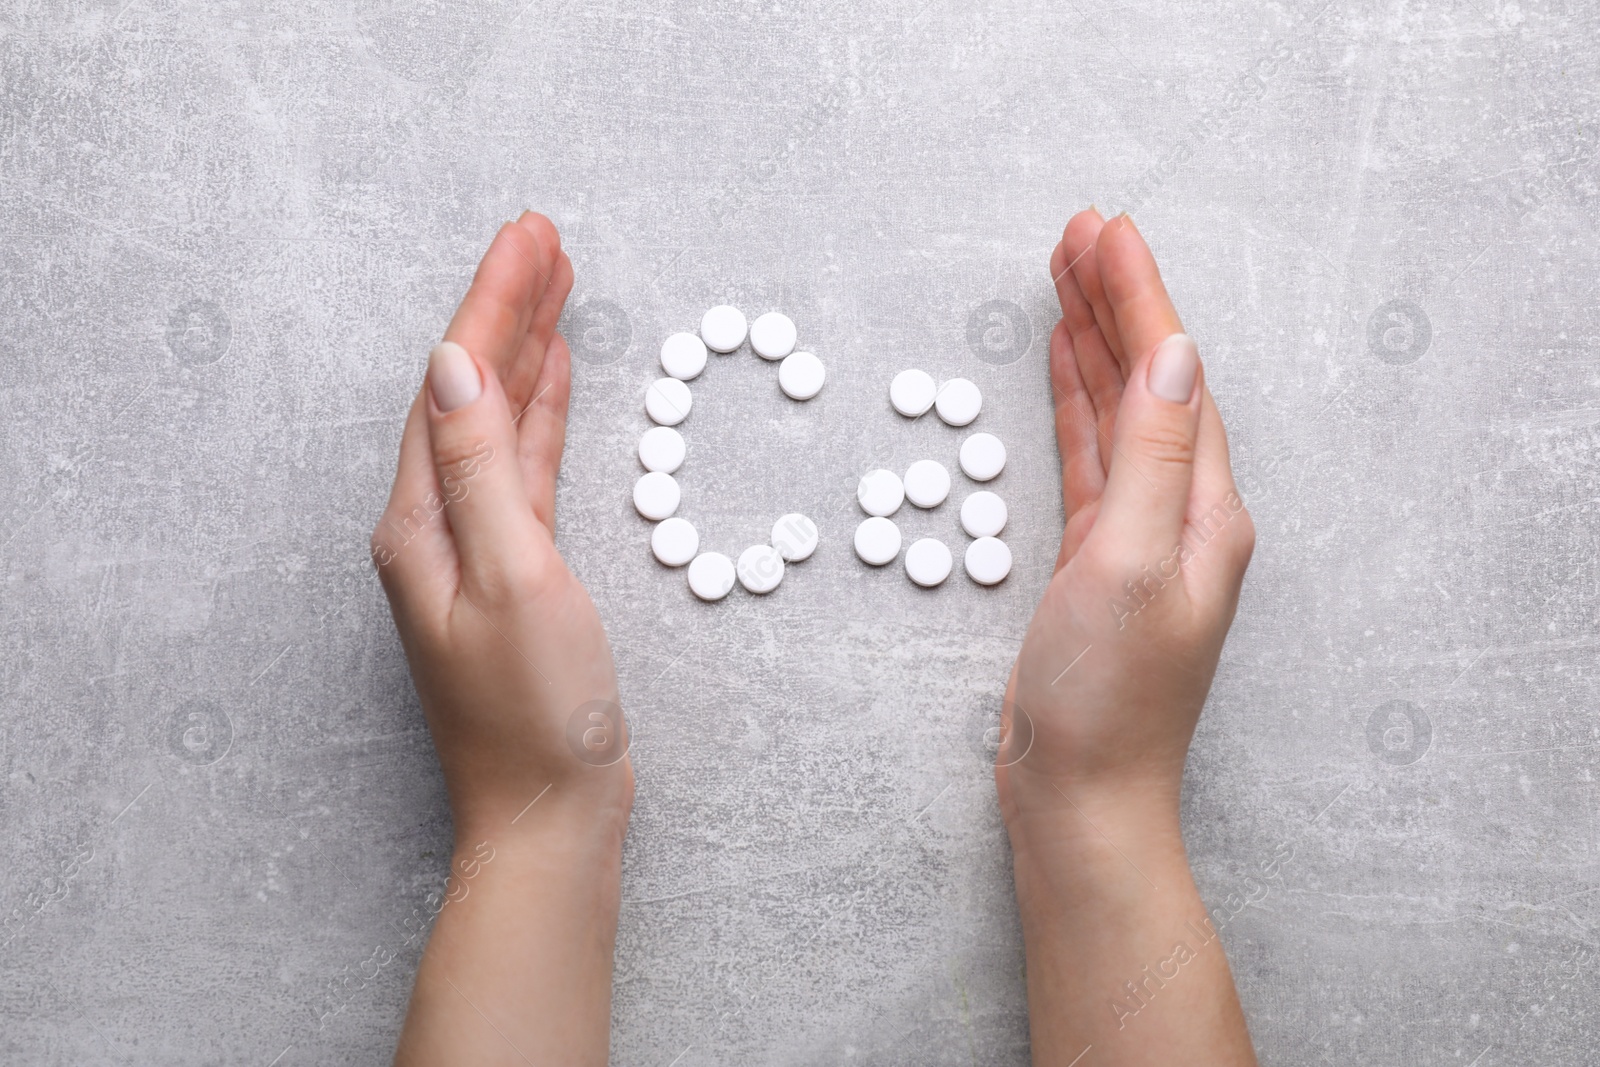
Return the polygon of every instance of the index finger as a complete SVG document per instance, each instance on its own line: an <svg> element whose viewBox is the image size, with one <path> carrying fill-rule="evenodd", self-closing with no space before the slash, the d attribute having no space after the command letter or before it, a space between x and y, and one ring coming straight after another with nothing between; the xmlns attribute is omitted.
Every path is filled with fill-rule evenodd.
<svg viewBox="0 0 1600 1067"><path fill-rule="evenodd" d="M1102 281L1122 340L1130 370L1151 354L1159 343L1171 335L1186 332L1167 291L1152 253L1130 217L1123 215L1111 220L1101 229L1096 246Z"/></svg>

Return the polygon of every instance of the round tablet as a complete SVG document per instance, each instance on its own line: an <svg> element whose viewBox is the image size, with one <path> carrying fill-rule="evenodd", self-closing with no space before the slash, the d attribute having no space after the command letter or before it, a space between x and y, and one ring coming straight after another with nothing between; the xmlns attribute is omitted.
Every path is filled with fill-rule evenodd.
<svg viewBox="0 0 1600 1067"><path fill-rule="evenodd" d="M865 562L874 566L881 566L891 561L898 555L901 544L901 535L896 525L888 518L874 516L861 521L854 535L854 547L859 557Z"/></svg>
<svg viewBox="0 0 1600 1067"><path fill-rule="evenodd" d="M906 551L905 564L907 575L919 586L932 587L939 585L949 576L953 565L953 558L950 549L937 539L923 538L914 542Z"/></svg>
<svg viewBox="0 0 1600 1067"><path fill-rule="evenodd" d="M727 305L719 305L708 310L702 318L700 335L707 347L720 353L729 353L738 348L744 341L747 331L746 319L738 309Z"/></svg>
<svg viewBox="0 0 1600 1067"><path fill-rule="evenodd" d="M1002 442L992 434L981 432L969 436L960 447L959 458L961 469L971 478L977 481L989 481L1001 473L1006 461L1006 451Z"/></svg>
<svg viewBox="0 0 1600 1067"><path fill-rule="evenodd" d="M707 347L698 336L685 332L679 332L668 337L661 348L660 359L662 367L669 376L686 381L697 377L703 370L707 361Z"/></svg>
<svg viewBox="0 0 1600 1067"><path fill-rule="evenodd" d="M1006 505L998 495L988 491L978 491L968 496L961 506L960 519L963 529L974 538L993 537L999 534L1006 524L1008 516Z"/></svg>
<svg viewBox="0 0 1600 1067"><path fill-rule="evenodd" d="M1003 580L1009 573L1012 563L1011 551L1003 542L991 536L977 538L967 547L964 563L966 571L971 579L981 585L992 586Z"/></svg>
<svg viewBox="0 0 1600 1067"><path fill-rule="evenodd" d="M813 554L819 542L819 532L815 523L804 515L797 513L790 513L777 520L772 530L771 543L784 560L794 562L805 560Z"/></svg>
<svg viewBox="0 0 1600 1067"><path fill-rule="evenodd" d="M740 555L737 566L737 575L741 584L751 593L764 594L771 592L781 583L784 572L784 561L778 551L770 545L760 544L749 547Z"/></svg>
<svg viewBox="0 0 1600 1067"><path fill-rule="evenodd" d="M886 517L895 513L905 500L905 490L901 479L891 471L878 469L863 476L858 486L858 501L863 510L871 516Z"/></svg>
<svg viewBox="0 0 1600 1067"><path fill-rule="evenodd" d="M790 318L780 312L768 312L758 317L750 326L749 334L752 347L758 355L767 360L777 360L788 356L795 348L797 337L796 326Z"/></svg>
<svg viewBox="0 0 1600 1067"><path fill-rule="evenodd" d="M641 515L648 519L659 521L667 518L675 512L680 503L681 493L678 484L671 475L656 470L643 475L636 483L633 492L634 504Z"/></svg>
<svg viewBox="0 0 1600 1067"><path fill-rule="evenodd" d="M813 353L803 351L794 353L783 359L779 369L779 384L783 392L792 399L803 401L811 399L819 393L825 382L826 374L824 365Z"/></svg>
<svg viewBox="0 0 1600 1067"><path fill-rule="evenodd" d="M915 418L925 414L933 405L938 393L937 385L931 376L922 370L910 369L901 372L892 380L890 390L891 405L902 415Z"/></svg>
<svg viewBox="0 0 1600 1067"><path fill-rule="evenodd" d="M647 470L673 474L682 464L686 455L686 443L679 432L667 426L656 426L646 431L641 437L638 450L640 461Z"/></svg>
<svg viewBox="0 0 1600 1067"><path fill-rule="evenodd" d="M676 378L667 377L658 379L649 387L646 397L646 410L652 420L664 426L674 426L686 419L692 404L692 395L687 384Z"/></svg>
<svg viewBox="0 0 1600 1067"><path fill-rule="evenodd" d="M687 568L687 579L692 592L703 600L711 601L720 600L731 590L735 581L735 568L731 559L721 553L710 552L697 555Z"/></svg>
<svg viewBox="0 0 1600 1067"><path fill-rule="evenodd" d="M695 528L686 520L676 517L670 517L659 523L653 531L651 541L652 552L661 563L671 567L680 567L690 562L698 553L699 537Z"/></svg>
<svg viewBox="0 0 1600 1067"><path fill-rule="evenodd" d="M918 460L908 468L904 481L905 496L915 505L922 508L934 508L947 498L951 485L950 475L944 465L932 460Z"/></svg>
<svg viewBox="0 0 1600 1067"><path fill-rule="evenodd" d="M982 396L977 386L967 379L956 378L946 382L939 388L935 404L938 417L951 426L961 427L969 424L979 415L982 404Z"/></svg>

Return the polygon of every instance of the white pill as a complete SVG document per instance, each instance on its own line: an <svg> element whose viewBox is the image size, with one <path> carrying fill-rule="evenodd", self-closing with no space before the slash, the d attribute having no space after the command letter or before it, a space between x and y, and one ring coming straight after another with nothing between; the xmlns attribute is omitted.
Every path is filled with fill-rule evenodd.
<svg viewBox="0 0 1600 1067"><path fill-rule="evenodd" d="M886 517L895 513L905 500L905 490L901 479L891 471L879 469L873 471L862 477L858 486L858 501L863 510L871 516Z"/></svg>
<svg viewBox="0 0 1600 1067"><path fill-rule="evenodd" d="M757 594L769 593L781 583L784 572L784 559L772 545L761 544L749 547L740 555L737 566L737 575L740 582L749 592Z"/></svg>
<svg viewBox="0 0 1600 1067"><path fill-rule="evenodd" d="M989 586L997 584L1008 575L1012 564L1011 552L1003 542L991 536L985 536L973 541L967 548L964 562L966 571L971 579L981 585Z"/></svg>
<svg viewBox="0 0 1600 1067"><path fill-rule="evenodd" d="M1000 474L1006 462L1006 451L1002 442L992 434L981 432L969 436L962 444L959 454L960 467L969 477L977 481L989 481Z"/></svg>
<svg viewBox="0 0 1600 1067"><path fill-rule="evenodd" d="M708 348L721 353L731 353L742 344L746 336L747 328L745 316L736 308L724 304L712 308L705 313L702 320L700 334Z"/></svg>
<svg viewBox="0 0 1600 1067"><path fill-rule="evenodd" d="M780 360L793 352L797 339L797 330L792 320L780 312L768 312L758 317L750 327L749 334L752 347L758 355L767 360Z"/></svg>
<svg viewBox="0 0 1600 1067"><path fill-rule="evenodd" d="M874 516L866 519L858 526L854 536L854 546L858 555L864 562L876 566L881 566L893 560L898 555L901 545L901 534L896 525L888 518Z"/></svg>
<svg viewBox="0 0 1600 1067"><path fill-rule="evenodd" d="M693 379L703 371L707 361L707 347L698 336L685 332L670 335L661 347L660 360L662 367L669 376L685 381Z"/></svg>
<svg viewBox="0 0 1600 1067"><path fill-rule="evenodd" d="M815 355L809 352L796 352L783 359L779 369L779 382L781 390L792 399L803 401L815 397L824 385L826 374L825 367Z"/></svg>
<svg viewBox="0 0 1600 1067"><path fill-rule="evenodd" d="M784 560L794 562L805 560L813 554L819 543L819 532L815 523L804 515L797 513L790 513L777 520L772 530L771 543Z"/></svg>
<svg viewBox="0 0 1600 1067"><path fill-rule="evenodd" d="M917 369L901 371L891 382L890 393L891 404L899 414L915 418L924 414L934 405L938 392L938 388L933 378L925 372Z"/></svg>
<svg viewBox="0 0 1600 1067"><path fill-rule="evenodd" d="M646 397L646 410L652 420L664 426L674 426L686 419L692 404L692 395L687 385L677 378L665 377L657 380L649 387Z"/></svg>
<svg viewBox="0 0 1600 1067"><path fill-rule="evenodd" d="M670 517L659 523L652 532L651 545L653 553L660 562L670 567L680 567L690 562L698 554L699 536L692 524L682 518Z"/></svg>
<svg viewBox="0 0 1600 1067"><path fill-rule="evenodd" d="M951 485L951 477L944 465L932 460L920 460L913 463L908 469L904 479L905 496L915 505L922 508L934 508L947 498Z"/></svg>
<svg viewBox="0 0 1600 1067"><path fill-rule="evenodd" d="M953 559L950 549L937 539L923 538L914 542L906 551L905 563L906 571L911 580L920 586L933 587L942 583L951 574Z"/></svg>
<svg viewBox="0 0 1600 1067"><path fill-rule="evenodd" d="M732 560L720 553L708 552L696 556L687 568L687 579L692 592L701 599L709 601L721 600L731 589L735 581L735 568Z"/></svg>
<svg viewBox="0 0 1600 1067"><path fill-rule="evenodd" d="M643 475L636 483L633 492L633 499L638 512L648 519L659 521L667 518L673 514L679 505L681 497L680 487L671 475L656 470Z"/></svg>
<svg viewBox="0 0 1600 1067"><path fill-rule="evenodd" d="M664 426L656 426L645 432L640 439L638 451L640 460L646 470L672 474L682 465L686 455L686 444L680 433L674 429Z"/></svg>
<svg viewBox="0 0 1600 1067"><path fill-rule="evenodd" d="M982 396L977 386L967 379L956 378L946 382L939 389L935 404L938 417L951 426L960 427L970 424L979 415L982 404Z"/></svg>
<svg viewBox="0 0 1600 1067"><path fill-rule="evenodd" d="M968 496L961 506L960 519L963 529L970 535L977 538L997 536L1005 526L1008 518L1007 506L999 496L989 491L978 491Z"/></svg>

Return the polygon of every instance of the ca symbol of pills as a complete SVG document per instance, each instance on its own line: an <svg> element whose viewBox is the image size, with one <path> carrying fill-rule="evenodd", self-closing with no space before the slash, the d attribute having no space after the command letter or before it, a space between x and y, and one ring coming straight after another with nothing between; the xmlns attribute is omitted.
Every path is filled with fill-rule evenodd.
<svg viewBox="0 0 1600 1067"><path fill-rule="evenodd" d="M667 567L686 567L689 588L699 598L713 602L726 596L737 582L754 595L770 593L782 582L787 564L809 559L820 541L817 525L802 513L789 513L775 519L768 542L745 548L736 559L717 551L701 552L700 535L692 523L676 515L683 496L675 475L687 457L687 444L676 428L689 417L694 399L689 384L707 368L708 352L731 354L748 342L758 357L779 363L780 390L799 403L819 394L826 380L826 368L812 352L796 351L797 330L791 318L774 310L749 323L737 308L721 304L704 313L698 334L675 332L664 341L659 358L666 375L653 382L646 391L645 410L655 425L640 438L638 454L646 473L634 484L633 499L639 514L656 524L651 535L652 554ZM901 556L902 536L892 517L907 500L920 509L933 510L944 504L953 488L949 468L935 459L920 459L901 475L886 469L872 470L859 480L856 499L867 515L853 535L856 554L870 566L884 566ZM940 384L924 371L913 369L898 373L890 384L890 405L903 417L914 420L933 410L941 421L954 428L968 427L980 416L984 397L976 384L959 376ZM1007 523L1006 503L993 491L979 490L966 496L959 510L961 526L972 539L962 557L966 574L979 585L996 586L1009 575L1012 553L998 535ZM928 589L942 584L953 570L954 557L948 545L935 538L920 538L905 549L904 564L909 580ZM961 471L974 482L987 483L999 476L1006 464L1006 447L995 435L980 431L965 438L956 456Z"/></svg>
<svg viewBox="0 0 1600 1067"><path fill-rule="evenodd" d="M887 469L876 469L861 477L856 496L867 517L858 526L853 540L858 557L871 566L884 566L899 556L903 538L892 517L908 499L914 507L929 510L940 507L948 497L953 483L948 469L935 459L921 459L912 463L902 476ZM940 384L924 371L910 368L897 374L890 384L890 404L899 415L914 420L933 410L949 427L964 428L975 422L983 407L980 388L965 378L955 378ZM993 491L979 490L966 496L960 508L961 527L974 539L966 548L963 561L967 575L979 585L992 586L1004 580L1013 565L1010 549L997 537L1008 521L1005 502ZM908 578L919 586L930 588L942 584L953 570L953 555L948 546L936 538L920 538L905 550L904 564ZM960 469L971 481L985 483L999 476L1006 463L1006 449L995 435L979 431L965 438L957 456Z"/></svg>
<svg viewBox="0 0 1600 1067"><path fill-rule="evenodd" d="M739 309L722 304L705 312L698 335L682 331L666 338L659 357L665 376L650 384L645 399L646 413L656 425L644 433L639 444L639 458L647 472L635 482L633 504L642 516L656 523L651 536L652 553L664 566L687 567L688 587L699 598L713 602L728 595L736 581L753 594L766 594L779 587L787 564L807 560L817 548L819 533L816 524L802 513L785 514L774 521L768 542L745 547L736 560L718 551L700 552L700 536L693 524L675 514L682 500L675 474L687 458L687 443L676 428L689 417L694 399L688 384L706 369L709 350L725 355L737 351L747 340L758 357L778 364L778 384L787 397L801 403L818 395L826 380L826 368L813 353L795 350L798 336L794 321L780 312L767 312L750 324Z"/></svg>

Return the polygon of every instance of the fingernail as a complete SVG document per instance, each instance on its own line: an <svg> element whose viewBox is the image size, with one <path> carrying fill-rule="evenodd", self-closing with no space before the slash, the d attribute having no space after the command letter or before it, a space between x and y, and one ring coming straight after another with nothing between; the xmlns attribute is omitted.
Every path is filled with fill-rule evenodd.
<svg viewBox="0 0 1600 1067"><path fill-rule="evenodd" d="M466 350L457 343L445 341L434 347L430 353L427 376L435 404L444 412L450 412L471 403L482 394L482 381L476 365Z"/></svg>
<svg viewBox="0 0 1600 1067"><path fill-rule="evenodd" d="M1152 359L1148 373L1148 386L1151 392L1165 400L1182 404L1188 403L1192 395L1199 365L1197 349L1194 341L1187 334L1174 334L1163 340L1158 346Z"/></svg>

